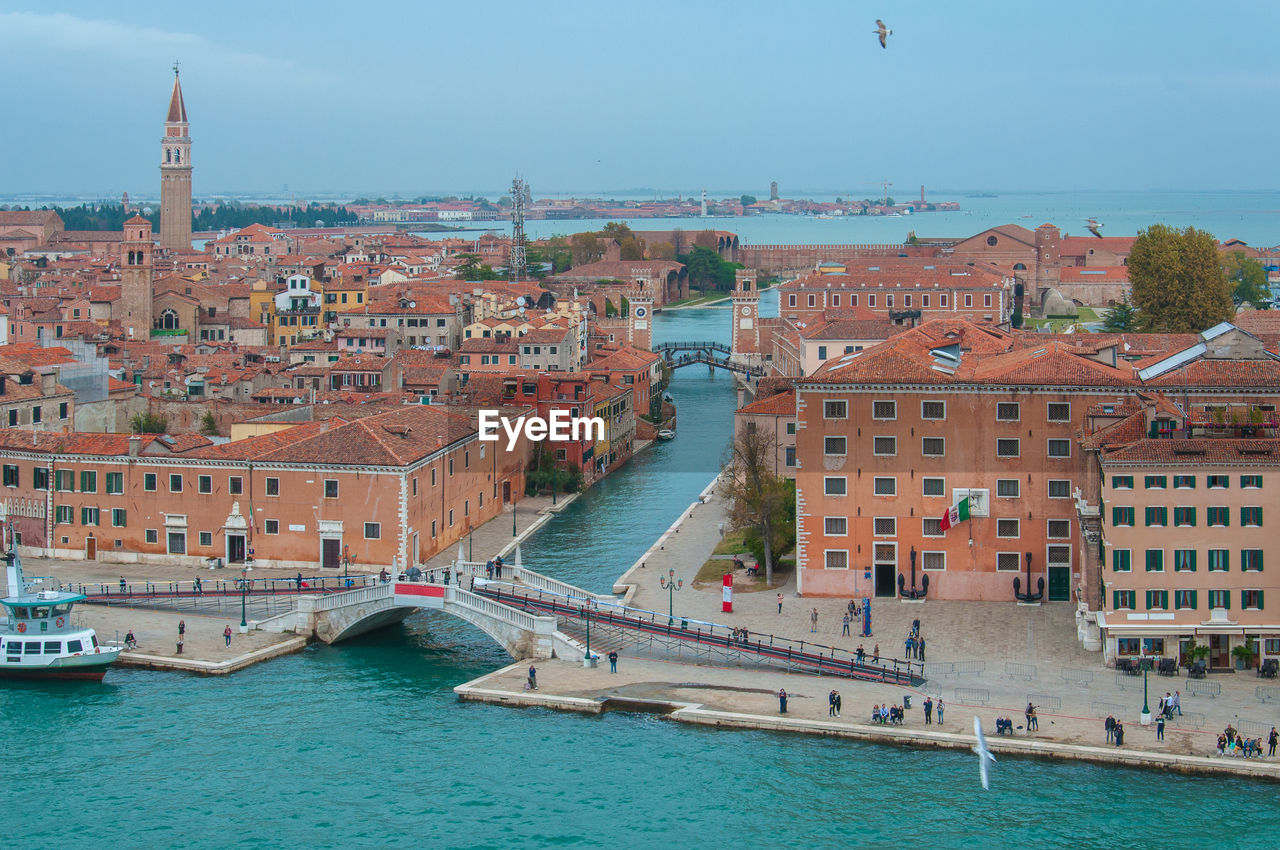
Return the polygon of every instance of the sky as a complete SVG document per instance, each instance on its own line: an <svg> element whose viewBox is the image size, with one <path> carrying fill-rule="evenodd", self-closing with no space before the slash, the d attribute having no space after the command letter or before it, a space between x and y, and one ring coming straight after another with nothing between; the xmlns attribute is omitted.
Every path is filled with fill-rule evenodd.
<svg viewBox="0 0 1280 850"><path fill-rule="evenodd" d="M1280 69L1267 50L1280 18L1278 2L1030 2L647 0L640 2L329 2L66 3L7 0L0 11L6 128L0 135L0 192L148 198L158 195L159 141L177 59L191 123L196 199L225 193L415 195L480 191L496 197L518 172L539 196L612 191L764 194L775 179L786 196L879 195L875 183L997 190L1171 189L1275 190L1280 182L1272 160L1280 113ZM873 34L878 16L894 31L885 50Z"/></svg>

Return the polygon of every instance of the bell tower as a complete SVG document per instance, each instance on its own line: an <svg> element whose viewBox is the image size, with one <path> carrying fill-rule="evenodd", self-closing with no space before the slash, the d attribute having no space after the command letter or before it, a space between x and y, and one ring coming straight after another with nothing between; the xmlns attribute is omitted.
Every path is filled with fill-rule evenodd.
<svg viewBox="0 0 1280 850"><path fill-rule="evenodd" d="M647 351L651 350L652 332L652 315L653 299L646 291L640 291L630 296L629 301L630 313L628 327L628 341L630 345L636 348Z"/></svg>
<svg viewBox="0 0 1280 850"><path fill-rule="evenodd" d="M188 135L188 120L179 79L178 63L174 63L175 79L165 124L165 135L162 140L161 163L161 191L160 244L165 248L177 251L191 250L192 216L192 166L190 156L191 140Z"/></svg>
<svg viewBox="0 0 1280 850"><path fill-rule="evenodd" d="M151 223L140 215L136 215L124 223L124 238L120 244L121 284L121 294L118 302L120 315L118 317L126 339L149 340L152 327L153 296L152 279L152 254L154 246Z"/></svg>
<svg viewBox="0 0 1280 850"><path fill-rule="evenodd" d="M732 296L733 311L732 354L736 357L756 357L761 353L758 310L759 306L759 293L756 287L756 271L752 269L743 269L735 271L735 284Z"/></svg>

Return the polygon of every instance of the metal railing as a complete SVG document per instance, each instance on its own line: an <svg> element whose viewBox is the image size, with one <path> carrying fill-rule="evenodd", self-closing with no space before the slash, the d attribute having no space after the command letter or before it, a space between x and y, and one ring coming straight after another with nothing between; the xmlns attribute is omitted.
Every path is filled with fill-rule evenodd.
<svg viewBox="0 0 1280 850"><path fill-rule="evenodd" d="M327 611L348 605L374 601L395 596L393 586L389 583L377 583L354 589L329 594L315 601L313 605L313 611Z"/></svg>
<svg viewBox="0 0 1280 850"><path fill-rule="evenodd" d="M548 631L547 627L539 628L540 622L550 625L550 630L554 632L554 618L538 617L528 612L477 593L469 591L457 586L450 586L446 594L446 603L468 608L476 612L512 625L532 633L540 633Z"/></svg>
<svg viewBox="0 0 1280 850"><path fill-rule="evenodd" d="M251 596L330 594L365 586L377 581L377 576L352 576L348 577L304 577L300 586L296 578L249 578L219 579L208 581L159 581L127 582L122 586L117 583L79 583L60 585L60 589L85 595L88 603L109 604L126 604L155 599L196 598L223 596L239 596L244 592Z"/></svg>

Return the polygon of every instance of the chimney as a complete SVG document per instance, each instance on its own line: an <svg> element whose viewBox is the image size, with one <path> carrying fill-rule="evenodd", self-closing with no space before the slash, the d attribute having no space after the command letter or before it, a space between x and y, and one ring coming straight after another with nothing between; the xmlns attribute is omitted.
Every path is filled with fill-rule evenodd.
<svg viewBox="0 0 1280 850"><path fill-rule="evenodd" d="M135 435L128 438L128 455L131 457L136 457L139 455L141 446L141 437Z"/></svg>
<svg viewBox="0 0 1280 850"><path fill-rule="evenodd" d="M41 376L41 395L46 397L54 394L57 382L57 375L53 373L43 373Z"/></svg>

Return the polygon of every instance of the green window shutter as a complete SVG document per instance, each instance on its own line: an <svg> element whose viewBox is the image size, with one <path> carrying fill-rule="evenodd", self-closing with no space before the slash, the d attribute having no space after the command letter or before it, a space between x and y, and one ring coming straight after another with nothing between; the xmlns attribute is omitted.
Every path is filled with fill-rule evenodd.
<svg viewBox="0 0 1280 850"><path fill-rule="evenodd" d="M1198 591L1192 590L1190 593L1190 607L1193 609L1198 609L1198 604L1197 599Z"/></svg>
<svg viewBox="0 0 1280 850"><path fill-rule="evenodd" d="M1164 610L1168 610L1169 606L1168 591L1163 589L1160 593L1161 598L1160 601L1160 607Z"/></svg>
<svg viewBox="0 0 1280 850"><path fill-rule="evenodd" d="M1257 590L1258 602L1258 608L1263 610L1264 606L1264 590Z"/></svg>
<svg viewBox="0 0 1280 850"><path fill-rule="evenodd" d="M1121 594L1118 590L1113 592L1113 610L1121 610Z"/></svg>
<svg viewBox="0 0 1280 850"><path fill-rule="evenodd" d="M1120 507L1113 507L1113 517L1112 522L1113 526L1120 526L1122 523L1122 512Z"/></svg>
<svg viewBox="0 0 1280 850"><path fill-rule="evenodd" d="M1195 507L1190 507L1186 509L1186 519L1188 524L1194 527L1197 523L1197 511Z"/></svg>

